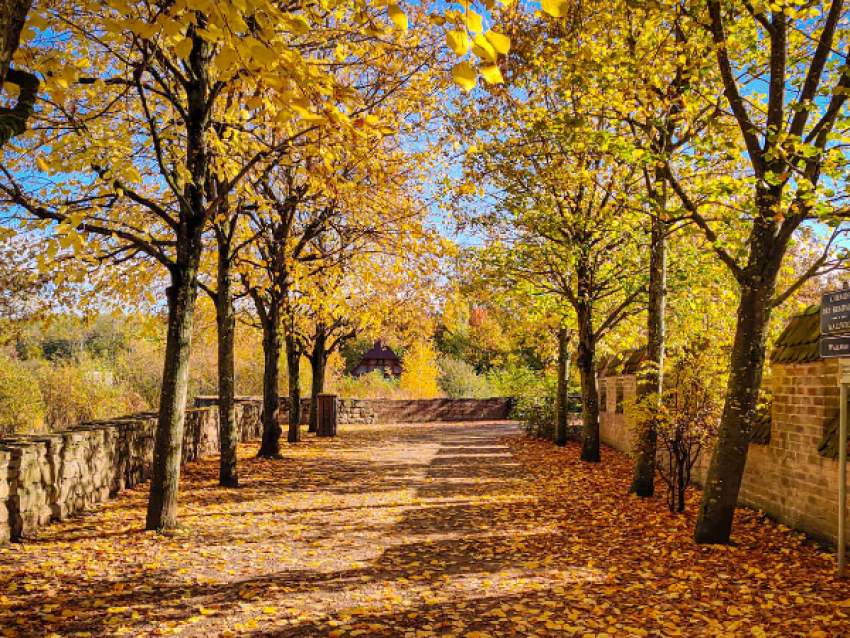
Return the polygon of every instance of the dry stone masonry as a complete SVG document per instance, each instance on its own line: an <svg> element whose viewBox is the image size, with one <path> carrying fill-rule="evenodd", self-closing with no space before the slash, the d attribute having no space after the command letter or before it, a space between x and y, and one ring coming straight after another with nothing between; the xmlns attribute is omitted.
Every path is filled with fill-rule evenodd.
<svg viewBox="0 0 850 638"><path fill-rule="evenodd" d="M67 519L96 504L108 500L120 491L149 480L152 464L156 415L151 412L85 424L56 434L0 437L0 543L25 538L50 521ZM507 418L509 406L508 399L396 401L353 399L340 399L338 405L339 425L406 422L496 420ZM184 434L182 459L184 464L219 452L219 423L216 397L198 397L195 409L187 411ZM236 410L240 442L261 437L261 398L245 397L237 400ZM309 419L309 398L302 405L302 423ZM288 414L288 400L283 398L281 404L282 419Z"/></svg>
<svg viewBox="0 0 850 638"><path fill-rule="evenodd" d="M156 414L146 413L82 425L56 434L7 437L0 439L0 542L19 539L32 534L37 528L54 520L64 520L97 503L107 500L122 490L147 480L151 471ZM189 462L217 452L219 445L217 408L205 408L187 411L182 461ZM239 402L237 413L241 440L255 439L260 435L259 406L254 402Z"/></svg>

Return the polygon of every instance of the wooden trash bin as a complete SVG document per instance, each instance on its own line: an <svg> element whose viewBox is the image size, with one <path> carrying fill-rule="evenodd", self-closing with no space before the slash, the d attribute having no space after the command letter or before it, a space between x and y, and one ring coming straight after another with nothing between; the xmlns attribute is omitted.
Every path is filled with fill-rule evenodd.
<svg viewBox="0 0 850 638"><path fill-rule="evenodd" d="M317 397L317 437L333 437L337 436L338 399L337 395L331 394L319 394Z"/></svg>

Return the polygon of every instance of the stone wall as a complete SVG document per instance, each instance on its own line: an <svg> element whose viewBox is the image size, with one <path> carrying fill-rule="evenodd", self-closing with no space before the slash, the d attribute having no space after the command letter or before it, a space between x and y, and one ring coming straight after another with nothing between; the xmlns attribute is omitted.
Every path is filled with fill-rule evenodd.
<svg viewBox="0 0 850 638"><path fill-rule="evenodd" d="M739 504L763 511L773 519L827 543L836 545L838 474L837 460L819 455L818 448L839 409L838 366L835 360L821 360L807 363L774 364L772 368L772 410L769 442L763 445L751 443L739 496ZM600 425L602 442L628 454L633 450L633 433L625 415L615 412L614 384L621 379L626 399L634 397L636 389L635 375L600 377L600 391L605 385L607 411L600 405ZM704 451L693 473L694 483L704 485L712 450Z"/></svg>
<svg viewBox="0 0 850 638"><path fill-rule="evenodd" d="M0 437L0 543L32 535L37 528L54 520L63 520L97 503L106 501L120 491L150 479L157 415L146 413L85 424L56 434ZM396 401L351 399L339 399L339 424L355 424L422 421L455 421L496 420L508 417L508 399ZM190 462L219 452L219 423L216 397L201 397L196 400L196 408L187 411L183 443L183 463ZM241 441L261 438L261 400L255 396L237 399L237 417ZM309 415L309 399L304 399L302 423L306 423ZM282 402L282 419L288 412L288 403L285 397Z"/></svg>
<svg viewBox="0 0 850 638"><path fill-rule="evenodd" d="M486 421L508 419L513 399L507 398L473 399L429 399L407 400L339 398L338 424L342 425L356 423L392 423ZM195 407L216 406L219 398L213 396L196 397ZM310 399L306 398L302 400L302 423L308 423ZM288 397L281 397L281 418L285 420L288 413ZM261 403L261 397L241 397L240 400Z"/></svg>
<svg viewBox="0 0 850 638"><path fill-rule="evenodd" d="M156 415L146 413L82 425L63 432L47 435L15 436L0 439L0 543L25 537L52 520L63 520L96 503L106 501L121 490L147 480L151 472ZM187 410L183 450L183 463L217 453L219 446L218 415L216 408ZM253 402L242 402L236 407L241 440L256 439L260 434L259 407Z"/></svg>
<svg viewBox="0 0 850 638"><path fill-rule="evenodd" d="M488 399L440 399L394 400L382 399L356 400L365 412L374 414L376 423L442 422L483 421L503 420L509 418L512 400L508 398L492 398Z"/></svg>

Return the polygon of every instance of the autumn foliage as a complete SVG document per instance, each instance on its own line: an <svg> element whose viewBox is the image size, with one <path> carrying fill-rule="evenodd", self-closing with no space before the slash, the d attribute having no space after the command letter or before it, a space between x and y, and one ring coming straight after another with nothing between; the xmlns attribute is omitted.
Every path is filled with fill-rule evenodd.
<svg viewBox="0 0 850 638"><path fill-rule="evenodd" d="M849 611L846 585L834 577L832 555L750 511L737 514L735 546L699 546L689 538L696 501L688 497L686 517L670 514L662 502L626 496L631 471L629 458L604 448L602 464L581 463L578 443L562 448L524 437L510 424L430 424L419 426L349 426L340 441L314 439L284 450L285 464L298 472L281 472L281 462L254 458L256 444L240 448L241 490L216 487L217 459L207 459L187 468L180 515L186 527L166 535L140 531L145 505L144 488L130 490L83 518L56 524L26 543L0 549L0 633L7 637L46 635L272 635L284 637L427 636L474 638L505 636L716 636L837 638L846 632Z"/></svg>

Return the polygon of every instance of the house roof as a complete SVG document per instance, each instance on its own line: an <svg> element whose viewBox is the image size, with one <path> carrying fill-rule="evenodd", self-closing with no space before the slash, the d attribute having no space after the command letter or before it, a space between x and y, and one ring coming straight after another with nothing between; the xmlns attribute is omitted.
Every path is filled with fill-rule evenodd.
<svg viewBox="0 0 850 638"><path fill-rule="evenodd" d="M635 374L645 358L646 352L646 347L636 348L637 349L628 350L600 359L597 365L597 373L601 376L610 376Z"/></svg>
<svg viewBox="0 0 850 638"><path fill-rule="evenodd" d="M792 317L785 329L777 340L770 359L774 363L803 363L821 360L819 349L820 345L820 304L815 304L808 307L800 314ZM837 458L838 446L838 435L839 415L837 410L826 426L824 435L818 447L818 451L821 456L829 458Z"/></svg>
<svg viewBox="0 0 850 638"><path fill-rule="evenodd" d="M756 413L750 438L751 443L762 445L768 445L771 435L772 411L770 403L766 403L758 406Z"/></svg>
<svg viewBox="0 0 850 638"><path fill-rule="evenodd" d="M624 353L623 372L624 375L635 374L644 360L646 355L646 347L640 347Z"/></svg>
<svg viewBox="0 0 850 638"><path fill-rule="evenodd" d="M815 304L806 308L802 313L792 317L785 329L776 341L771 356L771 363L802 363L820 360L819 348L820 336L820 304Z"/></svg>
<svg viewBox="0 0 850 638"><path fill-rule="evenodd" d="M823 438L818 447L818 452L820 456L833 459L838 457L838 440L840 416L837 411L835 415L827 424L826 431ZM847 447L850 449L850 442Z"/></svg>
<svg viewBox="0 0 850 638"><path fill-rule="evenodd" d="M383 340L378 340L373 346L361 359L361 362L366 360L377 359L381 359L391 361L399 361L399 358L389 346L387 346Z"/></svg>

